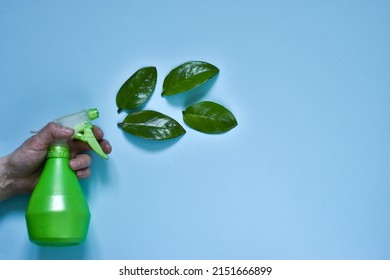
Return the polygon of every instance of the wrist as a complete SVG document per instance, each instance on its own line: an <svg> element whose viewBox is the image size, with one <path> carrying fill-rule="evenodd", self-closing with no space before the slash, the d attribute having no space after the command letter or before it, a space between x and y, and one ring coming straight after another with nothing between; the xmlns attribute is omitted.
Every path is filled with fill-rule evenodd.
<svg viewBox="0 0 390 280"><path fill-rule="evenodd" d="M15 187L15 181L9 174L9 158L7 155L6 157L0 158L0 201L3 200L7 199L13 196L17 193Z"/></svg>

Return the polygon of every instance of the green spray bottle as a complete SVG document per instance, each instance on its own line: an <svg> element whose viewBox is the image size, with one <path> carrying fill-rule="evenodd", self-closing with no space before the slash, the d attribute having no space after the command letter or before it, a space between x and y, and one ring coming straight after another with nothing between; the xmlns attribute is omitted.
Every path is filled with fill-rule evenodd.
<svg viewBox="0 0 390 280"><path fill-rule="evenodd" d="M31 196L26 213L26 220L29 237L31 242L41 246L67 246L80 244L85 240L88 231L90 219L90 211L85 197L75 172L69 168L70 151L65 139L62 141L57 140L48 150L46 163L36 186ZM65 116L55 120L55 122L67 127L73 128L75 132L72 138L87 142L94 151L107 160L108 158L101 148L92 131L92 124L90 121L99 117L99 113L97 109L89 109L77 113Z"/></svg>

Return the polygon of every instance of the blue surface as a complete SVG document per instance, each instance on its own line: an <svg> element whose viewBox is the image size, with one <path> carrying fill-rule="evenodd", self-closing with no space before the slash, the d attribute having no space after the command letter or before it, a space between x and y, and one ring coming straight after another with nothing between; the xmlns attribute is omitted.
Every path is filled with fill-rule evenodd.
<svg viewBox="0 0 390 280"><path fill-rule="evenodd" d="M0 90L1 94L0 155L7 155L27 138L30 130L38 129L54 118L90 107L98 107L102 117L95 123L103 128L114 149L108 162L95 157L91 179L83 181L92 213L90 232L85 245L68 248L39 248L28 241L24 218L28 197L20 197L0 203L0 259L390 259L390 32L390 1L205 1L89 1L0 1ZM122 83L140 67L157 66L159 77L156 92L145 108L160 111L182 122L181 110L193 101L208 100L218 102L230 109L237 117L239 126L224 135L205 135L186 127L188 133L178 140L156 143L125 135L116 125L126 114L116 114L115 96ZM174 67L188 60L205 60L219 67L221 72L205 93L164 98L160 96L163 78Z"/></svg>

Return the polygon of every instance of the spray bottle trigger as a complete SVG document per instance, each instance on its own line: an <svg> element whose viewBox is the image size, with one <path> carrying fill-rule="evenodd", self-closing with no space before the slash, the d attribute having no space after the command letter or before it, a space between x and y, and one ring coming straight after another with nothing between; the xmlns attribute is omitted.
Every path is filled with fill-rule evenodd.
<svg viewBox="0 0 390 280"><path fill-rule="evenodd" d="M78 140L80 140L84 142L87 142L92 149L99 155L105 159L108 159L108 157L104 152L96 139L93 133L92 128L92 124L87 125L82 131L77 132L77 133L72 137Z"/></svg>

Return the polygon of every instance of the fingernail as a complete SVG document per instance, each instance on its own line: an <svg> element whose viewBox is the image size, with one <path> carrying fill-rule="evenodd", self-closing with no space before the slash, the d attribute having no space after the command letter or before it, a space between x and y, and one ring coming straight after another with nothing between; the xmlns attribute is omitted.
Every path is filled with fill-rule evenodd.
<svg viewBox="0 0 390 280"><path fill-rule="evenodd" d="M73 129L68 127L62 126L61 129L64 133L69 134L73 134Z"/></svg>
<svg viewBox="0 0 390 280"><path fill-rule="evenodd" d="M75 160L71 160L69 163L70 167L74 170L76 170L79 166L79 162Z"/></svg>

